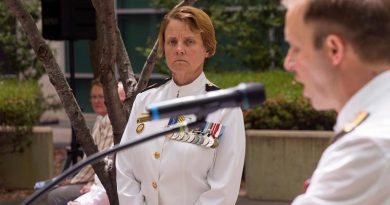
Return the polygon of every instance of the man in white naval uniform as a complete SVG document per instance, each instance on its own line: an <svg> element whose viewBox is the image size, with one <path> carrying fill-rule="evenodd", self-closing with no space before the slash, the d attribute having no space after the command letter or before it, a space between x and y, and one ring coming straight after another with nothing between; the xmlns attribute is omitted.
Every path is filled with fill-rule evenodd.
<svg viewBox="0 0 390 205"><path fill-rule="evenodd" d="M334 128L336 135L331 144L324 152L311 178L310 183L305 193L299 196L293 201L293 205L390 205L390 52L390 0L298 0L283 2L288 9L286 16L285 37L290 46L284 65L287 70L296 73L296 80L304 84L304 95L310 99L313 106L318 110L335 109L338 113L337 122Z"/></svg>
<svg viewBox="0 0 390 205"><path fill-rule="evenodd" d="M195 131L181 132L155 139L118 153L116 158L117 180L117 185L120 204L143 205L184 205L195 204L232 205L236 203L239 191L245 155L245 135L242 110L239 108L219 110L208 115L204 126ZM194 95L205 94L210 88L214 88L207 79L203 71L204 60L214 54L216 45L214 29L209 17L202 11L193 7L186 6L172 10L164 19L161 26L159 36L160 48L172 75L172 79L158 87L152 88L137 95L121 143L131 141L162 130L167 127L186 120L192 120L193 115L155 121L148 121L144 119L145 107L150 104L171 99Z"/></svg>

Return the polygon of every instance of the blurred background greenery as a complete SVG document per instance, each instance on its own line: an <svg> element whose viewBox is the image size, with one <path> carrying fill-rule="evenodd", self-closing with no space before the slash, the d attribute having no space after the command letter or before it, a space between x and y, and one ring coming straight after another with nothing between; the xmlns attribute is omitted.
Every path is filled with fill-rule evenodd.
<svg viewBox="0 0 390 205"><path fill-rule="evenodd" d="M279 1L269 0L220 0L216 1L198 0L194 6L204 9L211 17L215 26L218 43L217 54L205 63L205 71L208 78L219 87L224 88L235 86L242 82L258 82L263 84L266 90L267 99L263 106L245 111L244 114L247 128L256 129L300 129L304 130L315 129L331 129L335 120L335 113L331 111L325 112L317 112L310 105L308 101L301 96L302 86L293 79L293 74L284 71L282 67L283 58L288 48L283 39L284 10L280 5ZM38 64L35 56L26 42L24 35L14 38L15 29L20 29L15 22L14 18L5 10L4 5L0 3L0 45L6 60L0 63L0 83L0 126L12 124L17 125L24 123L30 125L38 123L39 116L43 110L51 107L44 103L39 104L37 100L43 102L42 93L38 92L37 79L42 75L42 67ZM179 2L176 0L150 0L150 6L167 10ZM40 0L33 0L27 5L30 12L37 21L40 17ZM151 36L148 41L149 46L139 47L135 49L144 56L148 55L153 44L155 37ZM162 59L156 63L155 72L162 73L169 73ZM152 26L158 31L159 21L155 21L156 25ZM4 73L1 68L13 68ZM128 1L118 1L118 5L123 4ZM16 81L7 80L11 75ZM24 33L18 30L18 34Z"/></svg>

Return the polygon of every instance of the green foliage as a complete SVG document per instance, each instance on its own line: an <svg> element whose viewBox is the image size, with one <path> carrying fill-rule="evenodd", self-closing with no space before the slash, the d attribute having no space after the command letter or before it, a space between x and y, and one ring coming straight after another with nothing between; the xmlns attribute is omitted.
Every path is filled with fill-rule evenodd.
<svg viewBox="0 0 390 205"><path fill-rule="evenodd" d="M272 129L295 130L331 130L335 122L336 114L335 112L331 111L320 112L313 109L308 100L301 97L302 89L302 85L295 81L292 74L281 70L273 70L269 71L263 72L244 71L240 72L236 71L232 72L205 72L208 79L222 88L226 88L234 86L242 82L258 82L263 84L266 90L267 100L263 105L253 109L249 109L244 112L246 128L251 129Z"/></svg>
<svg viewBox="0 0 390 205"><path fill-rule="evenodd" d="M307 99L301 98L290 99L282 98L276 98L272 99L268 99L262 106L253 109L245 110L245 123L247 129L264 129L297 130L332 130L336 117L336 113L332 111L318 111L314 110Z"/></svg>
<svg viewBox="0 0 390 205"><path fill-rule="evenodd" d="M226 0L214 1L198 0L195 6L199 7L205 10L211 17L215 26L218 42L217 55L232 62L238 62L238 67L245 67L251 70L264 70L282 67L283 51L284 42L283 37L284 12L280 7L279 1L271 0ZM179 2L176 0L153 0L153 5L159 8L170 9ZM215 69L219 69L221 65L221 60L213 58L212 65Z"/></svg>
<svg viewBox="0 0 390 205"><path fill-rule="evenodd" d="M0 74L15 74L24 79L31 78L37 79L41 76L43 72L43 68L36 57L31 48L28 42L25 34L22 30L20 25L17 24L16 20L10 13L4 4L5 3L0 2L0 51L4 56L4 61L0 61ZM29 12L36 21L40 18L40 0L32 0L30 1L24 1L24 4Z"/></svg>
<svg viewBox="0 0 390 205"><path fill-rule="evenodd" d="M0 142L4 139L3 137L11 138L12 144L5 147L1 146L1 153L8 152L14 152L16 151L21 152L25 146L29 144L29 140L28 137L31 136L33 126L37 124L40 117L45 108L42 103L42 99L39 86L36 81L32 80L24 81L18 81L14 79L0 79L0 126L4 128L7 127L13 127L15 130L15 134L11 136L0 136Z"/></svg>
<svg viewBox="0 0 390 205"><path fill-rule="evenodd" d="M271 0L265 0L260 3L257 1L244 1L240 2L241 9L230 12L226 12L229 10L227 6L213 5L209 7L215 27L217 31L218 38L227 42L219 46L220 51L239 62L243 66L253 70L265 70L275 68L282 67L283 52L282 48L283 38L283 33L284 13L279 7L279 1Z"/></svg>

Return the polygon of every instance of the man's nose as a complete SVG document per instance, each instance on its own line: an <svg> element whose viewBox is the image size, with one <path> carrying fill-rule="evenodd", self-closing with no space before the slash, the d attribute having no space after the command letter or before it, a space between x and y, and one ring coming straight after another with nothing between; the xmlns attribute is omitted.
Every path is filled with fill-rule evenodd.
<svg viewBox="0 0 390 205"><path fill-rule="evenodd" d="M289 50L284 60L284 65L283 63L285 70L289 71L293 71L294 69L294 67L295 63L290 51Z"/></svg>

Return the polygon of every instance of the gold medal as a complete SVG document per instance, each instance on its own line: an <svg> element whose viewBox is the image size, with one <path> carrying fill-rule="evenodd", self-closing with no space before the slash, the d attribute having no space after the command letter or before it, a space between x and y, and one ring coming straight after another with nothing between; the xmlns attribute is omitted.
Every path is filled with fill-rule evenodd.
<svg viewBox="0 0 390 205"><path fill-rule="evenodd" d="M136 130L137 134L141 133L144 129L145 127L144 123L140 123L137 127Z"/></svg>
<svg viewBox="0 0 390 205"><path fill-rule="evenodd" d="M175 139L179 141L181 141L182 140L184 136L184 132L178 132L180 133L176 133L177 137Z"/></svg>
<svg viewBox="0 0 390 205"><path fill-rule="evenodd" d="M219 143L220 142L216 139L215 138L213 145L212 144L211 148L215 148L218 147Z"/></svg>
<svg viewBox="0 0 390 205"><path fill-rule="evenodd" d="M214 138L210 137L209 137L209 143L205 146L210 147L214 144L215 139L214 141Z"/></svg>
<svg viewBox="0 0 390 205"><path fill-rule="evenodd" d="M191 142L194 144L198 144L198 143L200 139L197 135L192 132L189 132L191 133L189 134L194 136L194 140Z"/></svg>
<svg viewBox="0 0 390 205"><path fill-rule="evenodd" d="M178 132L174 133L173 137L172 138L172 139L177 140L180 138L180 133L176 133Z"/></svg>
<svg viewBox="0 0 390 205"><path fill-rule="evenodd" d="M189 137L187 141L188 142L192 143L194 141L195 137L192 133L186 133Z"/></svg>
<svg viewBox="0 0 390 205"><path fill-rule="evenodd" d="M203 138L203 143L200 145L206 146L209 142L210 141L208 137L206 136L208 135L204 135L202 136Z"/></svg>
<svg viewBox="0 0 390 205"><path fill-rule="evenodd" d="M195 134L198 139L199 140L195 143L199 145L203 144L204 140L203 136L198 134Z"/></svg>
<svg viewBox="0 0 390 205"><path fill-rule="evenodd" d="M171 134L166 134L166 138L171 139L173 138L174 133L169 133Z"/></svg>
<svg viewBox="0 0 390 205"><path fill-rule="evenodd" d="M183 133L183 138L180 140L187 142L189 138L189 136L185 133L187 132L181 132L182 135Z"/></svg>

